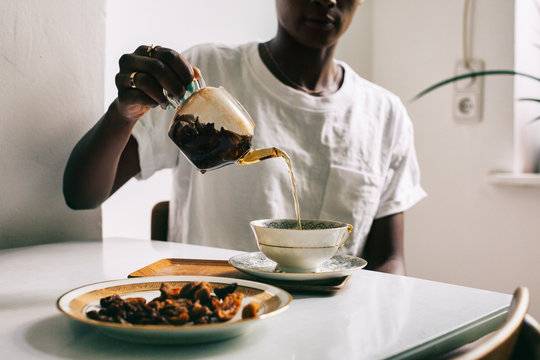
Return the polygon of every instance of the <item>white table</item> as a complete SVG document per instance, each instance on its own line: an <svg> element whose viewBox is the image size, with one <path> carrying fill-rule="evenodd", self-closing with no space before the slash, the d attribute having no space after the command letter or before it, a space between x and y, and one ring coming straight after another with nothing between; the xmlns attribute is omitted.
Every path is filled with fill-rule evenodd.
<svg viewBox="0 0 540 360"><path fill-rule="evenodd" d="M331 296L295 295L290 307L282 313L261 321L250 333L230 340L196 346L171 346L139 345L109 338L92 327L70 320L56 309L56 300L64 292L89 283L124 278L132 272L162 258L193 258L226 259L239 252L221 249L143 240L114 238L101 241L85 241L25 247L0 251L0 359L109 359L113 358L148 359L174 358L179 359L352 359L406 358L435 353L461 343L468 337L478 337L494 329L503 322L511 299L510 295L412 278L361 270L354 273L344 288Z"/></svg>

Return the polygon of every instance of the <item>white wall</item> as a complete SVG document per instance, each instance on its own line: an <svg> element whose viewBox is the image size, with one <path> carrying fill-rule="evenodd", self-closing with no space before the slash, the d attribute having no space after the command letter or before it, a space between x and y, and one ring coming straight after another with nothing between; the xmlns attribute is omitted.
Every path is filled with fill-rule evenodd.
<svg viewBox="0 0 540 360"><path fill-rule="evenodd" d="M207 42L238 43L257 40L269 40L277 31L277 23L275 15L274 0L227 0L182 1L156 0L150 8L145 0L116 0L107 2L106 83L106 107L116 96L116 89L114 85L114 76L118 70L118 59L122 54L134 51L141 44L154 44L173 48L180 52L192 45ZM127 236L139 238L150 238L150 214L152 206L159 201L169 199L171 186L170 170L163 170L145 182L132 180L111 197L102 207L103 215L103 236ZM370 27L370 12L362 8L357 19L351 25L351 32L347 35L352 45L340 47L338 57L345 60L363 57L369 60L358 62L358 71L367 76L371 70L369 58L371 44Z"/></svg>
<svg viewBox="0 0 540 360"><path fill-rule="evenodd" d="M409 275L424 278L509 293L518 285L527 285L532 293L531 313L538 318L540 314L540 283L537 279L540 269L540 221L540 188L500 187L490 185L487 180L488 173L493 170L513 171L513 81L511 77L485 78L484 116L482 122L471 124L457 123L452 116L452 86L445 87L407 106L415 126L416 144L423 177L423 185L430 196L406 214L406 252ZM388 88L407 100L428 86L453 74L455 62L461 58L461 22L463 1L431 0L409 0L405 1L377 0L374 4L373 22L374 28L373 79L378 83ZM475 0L472 57L483 59L488 69L512 69L514 65L514 1L502 0Z"/></svg>
<svg viewBox="0 0 540 360"><path fill-rule="evenodd" d="M515 44L515 68L528 74L540 75L540 3L536 0L516 1L516 17L520 20L516 21ZM540 107L538 103L527 101L518 101L515 105L515 116L517 121L515 122L514 171L540 171L540 121L530 122L540 115ZM540 82L516 75L514 82L515 98L539 98L540 90Z"/></svg>
<svg viewBox="0 0 540 360"><path fill-rule="evenodd" d="M55 0L46 1L21 0L0 2L1 23L0 29L0 106L2 110L0 129L0 248L19 246L40 243L100 237L100 211L72 212L64 203L61 190L63 170L70 152L76 141L95 121L103 109L104 0L91 2L82 0L73 1Z"/></svg>

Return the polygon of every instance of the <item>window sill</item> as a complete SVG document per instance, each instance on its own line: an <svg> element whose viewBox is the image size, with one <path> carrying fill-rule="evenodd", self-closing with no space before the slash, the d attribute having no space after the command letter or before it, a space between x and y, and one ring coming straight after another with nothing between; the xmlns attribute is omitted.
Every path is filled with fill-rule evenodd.
<svg viewBox="0 0 540 360"><path fill-rule="evenodd" d="M495 172L488 175L488 179L490 184L500 186L509 186L532 187L540 187L540 173L522 173L500 172Z"/></svg>

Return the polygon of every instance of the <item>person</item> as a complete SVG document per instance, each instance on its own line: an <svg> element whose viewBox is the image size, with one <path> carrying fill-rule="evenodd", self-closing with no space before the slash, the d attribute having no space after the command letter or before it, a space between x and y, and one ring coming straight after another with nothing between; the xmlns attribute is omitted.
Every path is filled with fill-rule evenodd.
<svg viewBox="0 0 540 360"><path fill-rule="evenodd" d="M405 272L403 248L403 212L424 197L414 145L412 124L402 103L394 94L360 77L344 62L333 58L339 40L349 26L362 0L276 0L278 27L276 36L265 43L252 42L235 46L208 44L196 46L182 53L164 47L140 46L134 53L123 55L119 61L120 69L115 79L118 95L101 119L77 143L67 163L64 176L64 195L67 205L74 209L96 208L131 178L145 179L162 168L173 168L173 196L170 207L169 240L256 252L257 246L248 224L254 219L294 217L290 180L284 162L278 158L247 166L228 166L202 174L188 162L168 136L168 128L175 112L163 90L174 100L180 101L193 79L201 74L208 85L225 87L244 106L255 122L253 148L278 147L290 156L296 178L302 218L339 220L354 225L354 231L344 249L346 253L364 257L371 269L400 274Z"/></svg>

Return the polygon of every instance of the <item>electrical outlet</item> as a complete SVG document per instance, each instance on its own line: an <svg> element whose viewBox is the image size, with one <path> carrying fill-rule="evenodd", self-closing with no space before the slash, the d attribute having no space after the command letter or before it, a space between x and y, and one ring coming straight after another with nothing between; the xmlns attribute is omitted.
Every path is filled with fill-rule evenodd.
<svg viewBox="0 0 540 360"><path fill-rule="evenodd" d="M482 120L483 104L483 76L477 76L477 77L460 80L454 83L454 100L453 107L454 119L457 121L472 122L478 122ZM463 61L458 61L456 67L456 76L462 75L472 72L476 72L484 70L484 64L482 60L475 59L473 60L469 60L467 67Z"/></svg>

